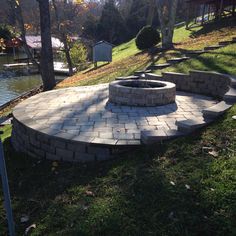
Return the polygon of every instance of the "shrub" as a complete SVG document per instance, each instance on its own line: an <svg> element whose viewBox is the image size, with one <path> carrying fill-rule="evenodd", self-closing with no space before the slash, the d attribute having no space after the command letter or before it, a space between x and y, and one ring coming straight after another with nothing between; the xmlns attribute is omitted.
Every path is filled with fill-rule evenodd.
<svg viewBox="0 0 236 236"><path fill-rule="evenodd" d="M74 43L74 44L70 51L71 59L73 64L76 68L80 70L84 68L85 66L85 64L87 60L87 50L85 46L81 43Z"/></svg>
<svg viewBox="0 0 236 236"><path fill-rule="evenodd" d="M78 70L82 70L86 68L87 56L87 50L85 46L83 44L79 42L75 42L71 48L70 51L70 55L73 67L76 67L77 69ZM63 51L60 55L60 56L65 63L67 63L65 54Z"/></svg>
<svg viewBox="0 0 236 236"><path fill-rule="evenodd" d="M135 40L137 48L141 50L145 50L150 48L154 46L160 42L160 33L152 27L150 26L146 26L142 28L137 35Z"/></svg>

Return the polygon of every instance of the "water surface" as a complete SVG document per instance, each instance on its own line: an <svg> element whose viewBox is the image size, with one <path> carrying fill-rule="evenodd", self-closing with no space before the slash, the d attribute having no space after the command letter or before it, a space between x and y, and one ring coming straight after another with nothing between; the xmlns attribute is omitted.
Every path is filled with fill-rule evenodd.
<svg viewBox="0 0 236 236"><path fill-rule="evenodd" d="M1 56L0 54L0 106L24 93L29 91L41 85L42 84L42 80L40 75L39 74L23 76L17 76L16 73L8 71L3 70L3 64L8 63L13 63L13 57L8 55L9 56ZM56 76L56 80L61 80L65 78L65 76Z"/></svg>

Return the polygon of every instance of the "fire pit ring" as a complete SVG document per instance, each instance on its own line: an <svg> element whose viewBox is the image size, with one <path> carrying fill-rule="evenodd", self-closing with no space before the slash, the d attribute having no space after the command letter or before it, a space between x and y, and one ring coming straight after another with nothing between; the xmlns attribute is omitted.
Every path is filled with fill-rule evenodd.
<svg viewBox="0 0 236 236"><path fill-rule="evenodd" d="M164 81L150 80L120 80L109 83L109 101L116 104L120 105L137 106L156 106L169 104L175 102L176 90L176 85L173 83Z"/></svg>

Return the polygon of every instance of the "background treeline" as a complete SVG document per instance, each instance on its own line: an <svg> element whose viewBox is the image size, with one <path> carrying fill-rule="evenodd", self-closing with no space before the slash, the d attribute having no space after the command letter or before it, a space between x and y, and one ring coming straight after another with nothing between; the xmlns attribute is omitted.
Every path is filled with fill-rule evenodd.
<svg viewBox="0 0 236 236"><path fill-rule="evenodd" d="M79 36L93 41L106 40L114 44L119 44L136 36L136 35L141 28L146 25L151 25L157 28L159 27L158 17L155 0L94 0L80 1L56 0L59 16L64 19L60 23L60 27L64 27L66 30L68 35L75 36ZM27 34L39 34L40 28L38 4L37 0L20 0L26 31L27 29ZM14 14L8 3L8 0L1 0L0 17L0 25L10 25L17 32L17 26ZM178 5L176 23L185 20L185 0L179 0ZM51 6L52 34L57 34L58 28L58 23L53 8L52 3Z"/></svg>

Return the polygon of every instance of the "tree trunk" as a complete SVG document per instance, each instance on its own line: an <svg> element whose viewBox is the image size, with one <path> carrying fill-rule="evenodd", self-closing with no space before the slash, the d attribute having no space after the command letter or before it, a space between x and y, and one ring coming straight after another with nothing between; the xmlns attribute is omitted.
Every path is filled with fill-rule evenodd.
<svg viewBox="0 0 236 236"><path fill-rule="evenodd" d="M149 5L148 10L148 14L147 18L146 25L148 25L152 26L152 24L155 12L155 0L149 0L148 3Z"/></svg>
<svg viewBox="0 0 236 236"><path fill-rule="evenodd" d="M50 17L49 4L49 0L38 0L40 13L40 17L41 37L41 45L42 43L41 54L40 62L41 68L41 74L45 91L53 89L55 86L55 79L53 61L53 55L51 37L51 26Z"/></svg>
<svg viewBox="0 0 236 236"><path fill-rule="evenodd" d="M69 74L70 76L73 75L73 65L70 54L70 49L68 45L67 39L65 34L62 34L62 41L64 45L64 48L67 62L69 70Z"/></svg>
<svg viewBox="0 0 236 236"><path fill-rule="evenodd" d="M19 2L16 2L16 0L13 0L9 1L10 6L15 15L16 20L20 29L21 38L23 45L23 47L27 56L38 69L40 72L40 66L33 56L27 44L26 39L26 33L24 25L24 20L22 14L21 6Z"/></svg>
<svg viewBox="0 0 236 236"><path fill-rule="evenodd" d="M168 49L173 48L173 38L175 22L176 13L178 0L157 0L157 4L159 18L161 31L162 37L162 45L163 49Z"/></svg>
<svg viewBox="0 0 236 236"><path fill-rule="evenodd" d="M68 67L69 69L69 75L73 75L73 65L70 54L70 49L67 41L67 37L65 33L64 31L63 33L63 29L61 29L60 25L60 21L61 21L59 17L57 6L55 0L52 0L53 7L54 7L56 22L57 26L57 30L60 36L59 36L61 40L64 45L64 50ZM67 1L64 1L64 5L67 4Z"/></svg>

